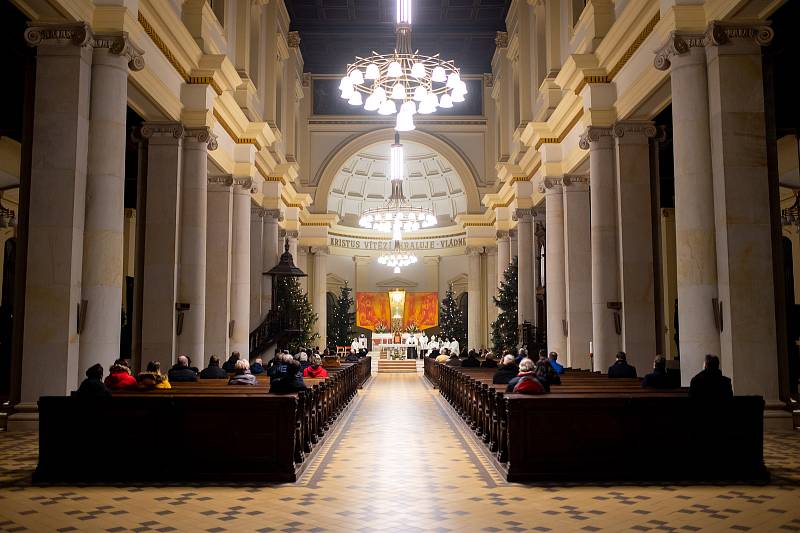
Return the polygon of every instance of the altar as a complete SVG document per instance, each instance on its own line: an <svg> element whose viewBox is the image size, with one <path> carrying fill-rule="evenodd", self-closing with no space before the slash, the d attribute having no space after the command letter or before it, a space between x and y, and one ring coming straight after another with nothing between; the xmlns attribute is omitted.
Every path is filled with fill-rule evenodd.
<svg viewBox="0 0 800 533"><path fill-rule="evenodd" d="M411 351L412 356L420 357L421 338L425 329L438 327L438 292L408 292L404 290L393 290L385 292L356 292L356 325L372 331L372 350L378 352L380 358L406 359Z"/></svg>
<svg viewBox="0 0 800 533"><path fill-rule="evenodd" d="M402 334L398 333L394 334L390 333L373 333L372 338L372 343L373 351L378 351L379 358L406 359L409 348L415 348L417 357L420 357L420 339L422 333L411 334L407 333Z"/></svg>

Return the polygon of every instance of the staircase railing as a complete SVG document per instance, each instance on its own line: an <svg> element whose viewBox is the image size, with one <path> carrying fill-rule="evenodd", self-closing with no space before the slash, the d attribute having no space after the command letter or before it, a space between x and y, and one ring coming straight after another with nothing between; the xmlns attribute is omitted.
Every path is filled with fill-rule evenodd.
<svg viewBox="0 0 800 533"><path fill-rule="evenodd" d="M292 337L302 332L302 322L298 313L294 311L286 311L270 310L264 320L250 334L249 339L250 357L256 357L264 353L271 345L284 343Z"/></svg>

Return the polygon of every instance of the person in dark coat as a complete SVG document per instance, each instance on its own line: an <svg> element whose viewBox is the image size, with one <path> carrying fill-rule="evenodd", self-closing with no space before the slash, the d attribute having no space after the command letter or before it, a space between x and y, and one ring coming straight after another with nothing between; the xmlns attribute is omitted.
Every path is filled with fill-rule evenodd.
<svg viewBox="0 0 800 533"><path fill-rule="evenodd" d="M497 368L498 364L491 352L487 352L484 361L481 362L480 367L483 368Z"/></svg>
<svg viewBox="0 0 800 533"><path fill-rule="evenodd" d="M502 363L498 368L493 377L493 384L506 384L519 373L519 368L515 361L515 356L508 354L503 358Z"/></svg>
<svg viewBox="0 0 800 533"><path fill-rule="evenodd" d="M461 360L456 352L452 352L454 353L451 353L449 359L444 363L448 366L455 367L457 367L461 366Z"/></svg>
<svg viewBox="0 0 800 533"><path fill-rule="evenodd" d="M662 356L657 356L654 361L653 372L648 374L643 378L642 387L645 387L659 389L667 389L675 387L668 375L666 369L666 359Z"/></svg>
<svg viewBox="0 0 800 533"><path fill-rule="evenodd" d="M256 375L264 373L265 371L263 364L263 360L260 358L256 358L250 366L249 369L251 374Z"/></svg>
<svg viewBox="0 0 800 533"><path fill-rule="evenodd" d="M189 359L185 356L179 356L175 365L168 371L168 378L171 383L182 382L193 382L198 380L198 376L196 372L189 367Z"/></svg>
<svg viewBox="0 0 800 533"><path fill-rule="evenodd" d="M222 369L227 373L234 373L236 369L235 367L236 363L241 357L239 352L237 351L231 353L231 354L227 361L222 365Z"/></svg>
<svg viewBox="0 0 800 533"><path fill-rule="evenodd" d="M539 381L543 383L548 390L550 385L560 385L561 381L558 374L552 366L546 353L547 352L541 351L540 358L535 364L534 372Z"/></svg>
<svg viewBox="0 0 800 533"><path fill-rule="evenodd" d="M87 369L85 374L86 378L82 382L75 394L75 396L83 398L92 398L111 397L111 392L103 382L103 368L101 364L96 364Z"/></svg>
<svg viewBox="0 0 800 533"><path fill-rule="evenodd" d="M200 372L199 377L203 379L223 379L228 378L227 372L220 367L220 359L215 355L211 355L209 362L208 367L204 369Z"/></svg>
<svg viewBox="0 0 800 533"><path fill-rule="evenodd" d="M616 356L616 361L608 370L608 378L637 378L636 368L627 363L626 355L625 352L618 352Z"/></svg>
<svg viewBox="0 0 800 533"><path fill-rule="evenodd" d="M271 360L268 364L267 373L270 377L270 392L282 393L294 392L307 389L302 376L303 369L300 364L290 354L283 354Z"/></svg>
<svg viewBox="0 0 800 533"><path fill-rule="evenodd" d="M704 369L691 379L689 391L689 397L695 400L706 401L715 401L728 400L733 398L732 384L730 378L723 376L720 367L719 357L709 354L705 356Z"/></svg>
<svg viewBox="0 0 800 533"><path fill-rule="evenodd" d="M256 385L257 381L256 376L251 373L249 363L245 360L240 359L236 364L235 369L235 375L230 378L227 385Z"/></svg>
<svg viewBox="0 0 800 533"><path fill-rule="evenodd" d="M509 381L506 389L506 393L511 393L540 394L549 392L549 387L546 382L537 376L535 368L540 363L534 363L530 358L524 358L519 365L519 374ZM527 381L526 386L519 389L517 387L523 380ZM545 361L546 364L550 365Z"/></svg>
<svg viewBox="0 0 800 533"><path fill-rule="evenodd" d="M476 368L480 367L481 363L477 356L477 354L474 350L470 350L468 353L466 358L461 361L461 366L467 368Z"/></svg>

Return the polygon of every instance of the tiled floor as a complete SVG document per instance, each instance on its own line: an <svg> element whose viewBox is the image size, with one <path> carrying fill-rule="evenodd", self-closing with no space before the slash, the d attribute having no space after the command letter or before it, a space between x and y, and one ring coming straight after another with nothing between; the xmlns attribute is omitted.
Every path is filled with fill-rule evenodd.
<svg viewBox="0 0 800 533"><path fill-rule="evenodd" d="M569 486L535 487L504 483L446 406L420 375L380 374L363 390L301 481L294 485L221 487L198 486L130 487L31 487L29 479L37 454L36 435L0 434L0 531L261 531L585 531L800 531L800 434L771 434L766 439L766 456L775 480L768 486ZM112 468L136 468L140 461L134 450ZM665 441L664 453L692 453L686 450L671 450Z"/></svg>

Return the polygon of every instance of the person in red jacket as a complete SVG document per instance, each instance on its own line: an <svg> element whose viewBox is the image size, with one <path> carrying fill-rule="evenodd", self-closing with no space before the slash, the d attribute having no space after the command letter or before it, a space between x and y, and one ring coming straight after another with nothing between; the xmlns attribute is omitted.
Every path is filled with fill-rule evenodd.
<svg viewBox="0 0 800 533"><path fill-rule="evenodd" d="M303 373L303 377L316 378L324 378L328 377L328 373L326 369L321 366L322 360L319 355L312 355L312 362L310 366L306 367Z"/></svg>
<svg viewBox="0 0 800 533"><path fill-rule="evenodd" d="M138 386L136 378L131 373L126 360L122 359L117 359L114 364L110 367L110 374L106 378L104 382L107 388L111 390L120 390L134 388Z"/></svg>

